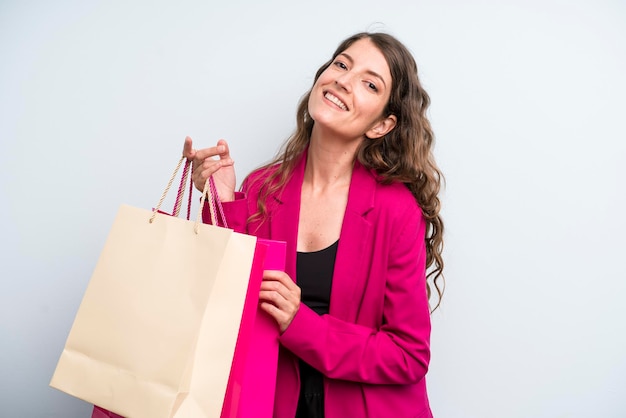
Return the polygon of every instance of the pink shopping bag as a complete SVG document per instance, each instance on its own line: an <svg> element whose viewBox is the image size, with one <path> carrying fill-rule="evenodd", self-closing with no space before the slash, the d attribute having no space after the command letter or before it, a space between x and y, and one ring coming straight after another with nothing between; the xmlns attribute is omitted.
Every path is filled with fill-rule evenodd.
<svg viewBox="0 0 626 418"><path fill-rule="evenodd" d="M123 418L123 417L119 415L100 407L96 406L94 406L91 418Z"/></svg>
<svg viewBox="0 0 626 418"><path fill-rule="evenodd" d="M250 280L239 333L222 411L221 418L272 418L273 411L279 344L278 340L279 330L276 321L258 307L258 298L261 280L256 281ZM263 270L285 270L286 242L280 241L258 239L257 246L265 245L267 249ZM250 277L259 277L254 274Z"/></svg>

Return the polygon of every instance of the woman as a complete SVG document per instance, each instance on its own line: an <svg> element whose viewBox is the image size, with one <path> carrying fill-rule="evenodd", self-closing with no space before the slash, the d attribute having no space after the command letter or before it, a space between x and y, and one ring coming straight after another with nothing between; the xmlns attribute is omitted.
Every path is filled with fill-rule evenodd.
<svg viewBox="0 0 626 418"><path fill-rule="evenodd" d="M350 417L431 417L424 378L429 364L430 313L428 300L427 269L440 299L443 262L441 258L443 225L439 212L440 173L432 156L433 134L425 114L430 99L419 83L415 61L405 47L390 35L379 33L359 33L343 41L330 60L317 71L314 84L298 105L296 130L275 161L253 172L244 180L241 192L235 193L235 174L226 141L219 140L217 146L195 151L187 137L183 154L193 161L195 186L202 189L207 178L213 174L230 226L239 231L288 242L286 272L265 271L260 294L261 307L276 320L281 332L274 416L278 418L311 417L343 418Z"/></svg>

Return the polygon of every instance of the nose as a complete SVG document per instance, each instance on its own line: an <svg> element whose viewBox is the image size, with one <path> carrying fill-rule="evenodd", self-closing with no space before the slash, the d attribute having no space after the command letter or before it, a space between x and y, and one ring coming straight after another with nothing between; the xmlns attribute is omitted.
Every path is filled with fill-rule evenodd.
<svg viewBox="0 0 626 418"><path fill-rule="evenodd" d="M341 89L349 93L352 89L353 79L353 75L349 72L345 72L343 73L338 75L335 80L335 84Z"/></svg>

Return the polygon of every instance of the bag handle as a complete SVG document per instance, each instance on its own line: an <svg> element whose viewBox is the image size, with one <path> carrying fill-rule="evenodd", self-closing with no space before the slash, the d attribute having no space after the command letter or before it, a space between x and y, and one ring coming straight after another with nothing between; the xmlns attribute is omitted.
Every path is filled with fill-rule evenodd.
<svg viewBox="0 0 626 418"><path fill-rule="evenodd" d="M188 159L184 167L173 210L172 212L172 216L178 217L182 206L182 203L185 192L185 188L187 181L192 173L192 163ZM158 203L153 209L153 213L149 221L151 223L154 221L157 211L158 213L167 195L180 168L183 164L185 157L183 156L179 161L171 176L163 193ZM190 187L189 196L187 204L187 220L190 220L191 203L193 188L193 182L190 182Z"/></svg>
<svg viewBox="0 0 626 418"><path fill-rule="evenodd" d="M212 176L211 176L206 180L200 203L200 205L194 230L197 231L202 212L205 202L209 205L208 206L212 224L217 226L221 223L224 227L228 228L228 226L221 202Z"/></svg>
<svg viewBox="0 0 626 418"><path fill-rule="evenodd" d="M228 228L227 220L226 219L221 201L215 185L214 178L211 176L209 180L210 182L209 187L210 185L210 190L212 198L212 202L215 211L219 216L223 226L226 228Z"/></svg>
<svg viewBox="0 0 626 418"><path fill-rule="evenodd" d="M153 209L153 213L149 221L151 224L155 218L157 213L160 209L166 196L169 191L176 176L185 158L183 155L179 161L171 176L161 197L157 204ZM175 210L179 200L178 197L175 206Z"/></svg>
<svg viewBox="0 0 626 418"><path fill-rule="evenodd" d="M185 163L181 179L181 181L178 190L176 199L172 213L173 213L173 216L178 217L182 204L183 199L185 192L185 186L187 182L188 177L193 173L192 164L189 160ZM189 189L189 195L187 205L187 215L186 219L189 220L190 218L191 205L193 189L193 182L190 182Z"/></svg>
<svg viewBox="0 0 626 418"><path fill-rule="evenodd" d="M220 220L223 226L228 228L227 222L221 202L212 175L205 183L200 202L200 206L197 214L194 229L194 233L198 233L202 212L207 197L211 221L215 225L219 225ZM184 167L174 206L173 216L178 217L184 196L186 183L193 171L191 161L187 160ZM159 201L152 211L152 215L148 222L153 223L168 193L179 170L186 158L182 156L172 174ZM190 219L191 206L193 189L193 181L190 181L189 188L190 188L187 209L187 220Z"/></svg>

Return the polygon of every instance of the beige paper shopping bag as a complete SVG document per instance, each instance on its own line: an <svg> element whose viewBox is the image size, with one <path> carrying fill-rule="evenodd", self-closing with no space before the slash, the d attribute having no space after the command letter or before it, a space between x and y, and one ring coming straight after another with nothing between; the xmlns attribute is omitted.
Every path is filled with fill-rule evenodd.
<svg viewBox="0 0 626 418"><path fill-rule="evenodd" d="M202 418L219 417L226 388L255 249L256 238L220 228L128 206L122 206L119 210L77 314L51 382L51 386L129 418Z"/></svg>

